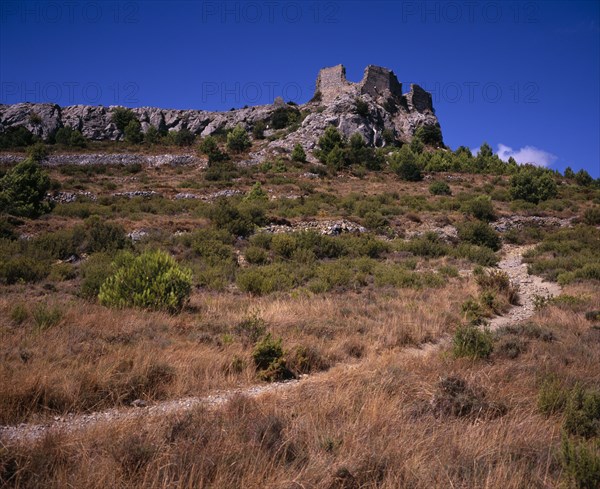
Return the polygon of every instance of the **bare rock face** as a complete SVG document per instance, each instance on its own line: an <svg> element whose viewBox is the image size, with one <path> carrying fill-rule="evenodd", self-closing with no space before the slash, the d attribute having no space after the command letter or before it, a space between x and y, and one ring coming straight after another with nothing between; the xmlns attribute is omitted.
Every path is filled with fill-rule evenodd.
<svg viewBox="0 0 600 489"><path fill-rule="evenodd" d="M439 126L432 104L431 95L417 85L411 85L409 93L402 94L402 86L393 71L386 68L371 65L366 68L362 80L355 84L346 79L345 68L341 65L322 69L318 74L315 97L309 102L296 108L302 113L302 122L299 128L265 144L250 156L248 163L256 163L271 155L289 153L296 144L301 144L309 154L309 160L313 159L309 152L316 147L319 138L329 125L334 125L346 138L358 132L368 145L384 146L383 131L388 130L401 142L410 142L420 126ZM21 103L12 105L0 105L0 133L17 126L23 126L39 137L47 139L60 127L69 126L80 131L86 138L94 140L119 140L125 137L112 121L112 114L116 107L90 106L79 105L63 107L53 104ZM274 104L244 108L225 112L213 112L198 110L175 110L146 107L132 109L140 122L144 134L151 126L163 131L178 131L184 129L202 137L240 125L249 131L260 121L264 122L268 131L274 112L291 106L277 99Z"/></svg>

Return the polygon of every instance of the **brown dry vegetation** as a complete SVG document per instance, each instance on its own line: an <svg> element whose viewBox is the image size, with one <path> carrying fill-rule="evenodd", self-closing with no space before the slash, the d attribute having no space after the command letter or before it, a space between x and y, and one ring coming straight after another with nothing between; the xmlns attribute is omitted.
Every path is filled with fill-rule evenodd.
<svg viewBox="0 0 600 489"><path fill-rule="evenodd" d="M460 305L474 286L466 279L456 279L454 283L442 289L333 294L328 296L263 298L255 299L242 295L196 293L185 313L173 317L165 313L109 309L55 293L34 297L31 293L22 306L31 313L37 302L59 307L63 314L59 324L41 330L30 316L18 325L10 317L17 303L25 299L20 293L6 294L0 301L0 313L4 319L0 374L0 419L3 424L21 422L48 414L96 410L129 403L138 398L152 400L204 394L212 390L255 383L255 370L251 360L252 349L236 331L236 327L242 320L257 314L264 320L273 336L283 338L284 348L291 354L299 347L310 349L314 353L313 368L318 369L407 345L415 345L436 339L452 330L460 320Z"/></svg>
<svg viewBox="0 0 600 489"><path fill-rule="evenodd" d="M496 216L527 214L577 217L600 202L596 189L560 184L557 198L535 205L508 201L508 176L434 173L434 179L450 181L452 196L429 195L430 180L410 183L399 180L390 170L354 174L352 169L326 178L304 178L310 166L281 161L280 169L245 168L229 181L207 181L204 168L49 168L50 177L65 191L92 191L99 201L58 205L51 214L16 223L17 234L39 236L83 224L85 216L97 214L129 231L144 228L160 232L128 247L137 253L147 248L164 248L198 275L212 258L214 269L241 271L260 267L237 262L255 242L232 235L221 244L208 201L172 199L178 191L207 196L226 187L246 192L259 180L270 199L260 202L268 222L347 218L369 227L371 237L386 248L379 254L326 257L307 263L266 248L262 250L270 264L283 267L284 275L298 268L323 266L320 272L340 275L357 260L396 276L406 272L408 284L375 281L374 275L319 291L303 283L258 297L240 292L239 283L229 275L217 288L197 281L189 302L178 315L132 309L109 309L82 297L83 266L94 258L80 248L74 264L59 262L56 256L46 257L33 239L29 257L47 266L63 266L69 273L44 276L36 281L0 286L0 424L43 423L66 413L85 413L116 407L126 409L136 399L155 401L207 394L261 383L252 356L255 340L240 325L245 319L260 318L273 338L282 340L287 366L295 375L325 371L292 389L251 399L240 396L217 408L201 407L188 414L98 425L71 434L51 432L36 442L0 441L0 484L9 487L172 488L211 487L348 489L363 488L548 488L573 483L560 459L564 412L545 415L538 408L538 395L545 379L559 379L566 389L579 384L600 389L600 333L584 313L600 309L599 281L589 280L565 287L563 301L548 302L528 324L501 332L494 339L494 351L487 360L456 359L447 348L414 356L414 349L452 334L463 320L480 320L505 311L518 301L514 290L497 277L489 285L467 273L478 261L468 254L451 254L457 243L403 241L412 232L474 220L468 204L479 194L491 195ZM586 259L557 246L569 259L552 254L543 255L545 270L587 266L585 279L595 278L597 230L589 224ZM508 242L540 242L548 230L526 228L503 238ZM111 194L134 190L155 190L164 197L125 199ZM220 261L206 253L223 245L231 254ZM410 283L413 272L440 280ZM0 243L17 256L16 239ZM172 235L178 231L189 231L190 242ZM467 318L464 305L469 298L474 318ZM194 242L205 230L212 242ZM235 205L246 206L241 196L230 199ZM173 149L151 148L143 151L159 153ZM369 225L381 217L386 224Z"/></svg>
<svg viewBox="0 0 600 489"><path fill-rule="evenodd" d="M516 359L494 353L489 361L454 359L444 351L408 359L398 351L387 351L353 369L336 369L317 382L305 384L283 396L269 394L255 400L238 397L219 410L200 408L188 415L164 419L150 425L139 422L120 423L72 435L52 434L31 445L4 447L0 464L14 487L198 487L301 488L415 487L507 488L556 487L568 482L561 462L560 447L562 414L542 415L537 406L539 388L548 376L558 376L567 384L600 385L600 336L585 318L584 311L600 308L600 287L582 284L566 288L566 294L585 298L577 304L548 305L531 319L540 329L553 333L554 341L524 337L519 338L527 345ZM463 381L467 388L455 395L445 386L461 384L452 378Z"/></svg>

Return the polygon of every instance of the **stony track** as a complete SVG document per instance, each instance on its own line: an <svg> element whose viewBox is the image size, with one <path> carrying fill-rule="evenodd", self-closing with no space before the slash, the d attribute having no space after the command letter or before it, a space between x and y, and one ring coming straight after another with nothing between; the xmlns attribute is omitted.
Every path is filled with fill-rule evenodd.
<svg viewBox="0 0 600 489"><path fill-rule="evenodd" d="M136 419L142 417L150 419L167 415L183 413L201 405L216 408L223 405L237 395L242 395L254 398L269 394L278 395L298 386L325 381L331 375L331 371L303 377L296 380L233 389L216 393L203 397L190 397L147 405L138 402L138 407L118 408L100 412L85 414L72 414L56 418L45 424L24 424L0 427L0 443L35 441L50 432L74 432L90 427L96 427L106 423ZM534 301L535 295L544 297L558 295L561 291L559 284L545 281L539 277L527 274L527 265L522 262L523 253L532 246L504 246L503 257L497 268L506 271L512 282L520 286L520 304L512 307L506 315L493 318L489 325L491 330L526 320L535 313ZM449 345L451 338L445 337L434 343L429 343L417 348L405 348L400 355L408 357L429 355ZM357 368L358 364L335 366L332 371Z"/></svg>

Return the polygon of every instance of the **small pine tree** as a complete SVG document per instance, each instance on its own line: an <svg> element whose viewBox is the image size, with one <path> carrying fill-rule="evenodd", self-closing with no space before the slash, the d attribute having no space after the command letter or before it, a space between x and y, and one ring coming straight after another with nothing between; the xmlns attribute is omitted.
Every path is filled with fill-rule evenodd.
<svg viewBox="0 0 600 489"><path fill-rule="evenodd" d="M409 181L418 181L422 180L421 170L416 161L416 157L411 148L405 145L398 151L394 152L390 158L390 165L392 169L401 179Z"/></svg>
<svg viewBox="0 0 600 489"><path fill-rule="evenodd" d="M159 130L155 127L151 125L146 132L144 136L144 141L149 144L155 144L159 142L161 137L160 134Z"/></svg>
<svg viewBox="0 0 600 489"><path fill-rule="evenodd" d="M293 161L302 162L306 162L306 154L301 144L299 143L295 145L291 154L291 158Z"/></svg>
<svg viewBox="0 0 600 489"><path fill-rule="evenodd" d="M227 135L227 147L230 151L237 152L237 153L242 152L251 147L251 142L245 129L239 124Z"/></svg>
<svg viewBox="0 0 600 489"><path fill-rule="evenodd" d="M126 141L132 144L140 144L143 140L143 135L141 131L141 123L136 119L134 119L129 122L125 128L124 133Z"/></svg>
<svg viewBox="0 0 600 489"><path fill-rule="evenodd" d="M38 163L30 159L27 159L17 165L6 173L0 180L0 212L4 212L15 215L34 218L51 211L51 207L49 203L45 201L46 192L49 190L51 183L49 177L42 169Z"/></svg>
<svg viewBox="0 0 600 489"><path fill-rule="evenodd" d="M130 109L123 107L117 107L113 110L111 119L119 131L124 132L126 128L132 120L137 120L135 113Z"/></svg>

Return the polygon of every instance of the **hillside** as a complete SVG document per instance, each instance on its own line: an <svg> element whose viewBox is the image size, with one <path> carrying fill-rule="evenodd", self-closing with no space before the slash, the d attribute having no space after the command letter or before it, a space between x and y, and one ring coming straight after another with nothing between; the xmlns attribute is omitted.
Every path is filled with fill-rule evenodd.
<svg viewBox="0 0 600 489"><path fill-rule="evenodd" d="M221 113L27 104L0 107L0 328L0 477L3 487L271 487L275 488L598 487L600 475L600 184L583 171L563 173L499 159L485 143L476 156L467 147L446 148L429 95L416 85L405 94L392 71L369 66L361 83L349 83L340 65L320 71L314 100L300 107L282 102Z"/></svg>

